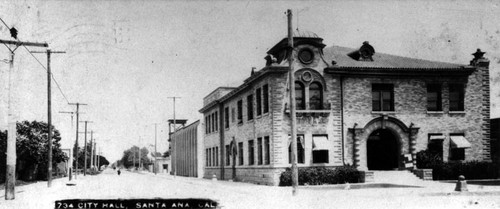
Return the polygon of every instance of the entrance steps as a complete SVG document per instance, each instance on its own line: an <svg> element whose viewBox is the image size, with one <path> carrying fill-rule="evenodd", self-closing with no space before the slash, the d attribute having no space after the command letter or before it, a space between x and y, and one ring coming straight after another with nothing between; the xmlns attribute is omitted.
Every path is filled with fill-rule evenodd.
<svg viewBox="0 0 500 209"><path fill-rule="evenodd" d="M372 178L370 182L377 183L401 184L406 185L420 185L424 184L424 181L409 171L407 170L401 170L399 171L365 171L372 174Z"/></svg>

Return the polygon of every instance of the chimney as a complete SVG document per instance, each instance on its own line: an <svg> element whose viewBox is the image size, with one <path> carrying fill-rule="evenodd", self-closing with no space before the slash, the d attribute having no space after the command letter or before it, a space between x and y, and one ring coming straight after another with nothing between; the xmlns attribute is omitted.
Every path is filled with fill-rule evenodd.
<svg viewBox="0 0 500 209"><path fill-rule="evenodd" d="M489 67L489 60L483 56L487 52L482 52L481 49L478 48L475 53L471 54L475 57L470 61L470 64L471 66L480 67L488 69Z"/></svg>

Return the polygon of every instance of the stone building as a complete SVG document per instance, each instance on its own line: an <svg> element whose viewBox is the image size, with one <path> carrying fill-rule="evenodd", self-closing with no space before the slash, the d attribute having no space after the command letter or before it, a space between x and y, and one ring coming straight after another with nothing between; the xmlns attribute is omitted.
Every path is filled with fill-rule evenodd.
<svg viewBox="0 0 500 209"><path fill-rule="evenodd" d="M445 161L467 161L471 160L490 161L489 62L478 49L469 65L462 65L409 58L374 52L375 48L367 42L362 43L360 48L348 48L336 46L326 47L321 38L310 32L294 34L294 42L292 66L295 77L298 167L334 167L352 164L361 170L394 170L415 169L416 152L429 149L440 154ZM255 72L238 87L219 87L204 98L204 106L200 111L203 115L205 171L205 178L215 175L220 179L232 179L270 185L278 185L280 173L290 166L290 121L288 81L288 39L284 38L267 52L265 67Z"/></svg>
<svg viewBox="0 0 500 209"><path fill-rule="evenodd" d="M492 160L500 165L500 122L500 118L492 118L491 121L491 150Z"/></svg>
<svg viewBox="0 0 500 209"><path fill-rule="evenodd" d="M201 150L203 146L202 135L201 129L199 127L200 122L199 120L188 125L184 127L185 120L177 120L173 124L173 120L169 120L169 127L173 125L181 124L183 126L173 132L170 132L170 149L172 152L170 159L171 164L170 173L174 175L190 177L197 177L201 178L203 175L203 161L202 154Z"/></svg>

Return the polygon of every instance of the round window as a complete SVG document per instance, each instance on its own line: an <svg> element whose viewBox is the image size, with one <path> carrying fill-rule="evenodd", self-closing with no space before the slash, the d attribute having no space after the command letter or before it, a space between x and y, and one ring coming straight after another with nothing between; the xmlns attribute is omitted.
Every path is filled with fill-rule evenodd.
<svg viewBox="0 0 500 209"><path fill-rule="evenodd" d="M308 82L312 80L312 74L309 72L307 71L303 73L302 76L303 81Z"/></svg>
<svg viewBox="0 0 500 209"><path fill-rule="evenodd" d="M314 57L314 56L313 52L309 49L304 49L300 51L299 52L298 56L300 61L305 64L308 64L312 62Z"/></svg>

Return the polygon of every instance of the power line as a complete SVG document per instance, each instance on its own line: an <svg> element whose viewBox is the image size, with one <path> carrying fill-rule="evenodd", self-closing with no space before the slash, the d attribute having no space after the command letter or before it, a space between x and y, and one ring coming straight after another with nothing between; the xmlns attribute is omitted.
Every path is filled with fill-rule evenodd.
<svg viewBox="0 0 500 209"><path fill-rule="evenodd" d="M66 101L67 103L71 103L69 101L63 92L59 84L52 73L50 73L52 79L55 83L60 92ZM24 47L38 63L47 71L48 71L46 67L39 61L27 47L23 45Z"/></svg>
<svg viewBox="0 0 500 209"><path fill-rule="evenodd" d="M69 103L70 103L66 96L63 92L59 84L52 73L50 73L52 79L56 85L62 95L68 104ZM23 45L23 46L32 56L46 71L48 71L46 67L35 57L25 45ZM10 28L6 22L1 18L0 17L1 22L8 28Z"/></svg>

